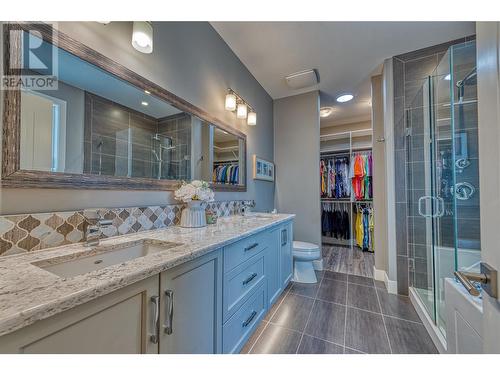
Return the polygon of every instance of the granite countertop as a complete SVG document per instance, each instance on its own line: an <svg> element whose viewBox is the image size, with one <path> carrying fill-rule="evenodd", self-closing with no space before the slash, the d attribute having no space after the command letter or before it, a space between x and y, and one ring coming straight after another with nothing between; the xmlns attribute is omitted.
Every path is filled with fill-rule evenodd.
<svg viewBox="0 0 500 375"><path fill-rule="evenodd" d="M210 252L214 250L263 230L292 219L296 215L280 214L266 214L258 217L231 216L218 219L217 224L201 228L182 228L176 226L109 238L101 241L101 246L118 247L125 242L144 240L155 240L173 242L182 244L163 251L97 270L89 273L69 278L62 278L33 264L49 264L51 258L68 258L82 256L92 250L81 243L43 250L27 254L8 256L0 259L0 336L11 332L137 282Z"/></svg>

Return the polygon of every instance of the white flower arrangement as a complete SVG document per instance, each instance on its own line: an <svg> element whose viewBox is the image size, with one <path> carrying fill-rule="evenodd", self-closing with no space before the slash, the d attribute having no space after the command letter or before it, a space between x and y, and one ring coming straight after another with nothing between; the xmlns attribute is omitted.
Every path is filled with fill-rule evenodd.
<svg viewBox="0 0 500 375"><path fill-rule="evenodd" d="M194 201L205 202L210 202L214 201L215 194L210 188L208 183L204 181L198 180L194 180L189 183L183 182L180 188L175 191L174 195L177 200L187 203Z"/></svg>

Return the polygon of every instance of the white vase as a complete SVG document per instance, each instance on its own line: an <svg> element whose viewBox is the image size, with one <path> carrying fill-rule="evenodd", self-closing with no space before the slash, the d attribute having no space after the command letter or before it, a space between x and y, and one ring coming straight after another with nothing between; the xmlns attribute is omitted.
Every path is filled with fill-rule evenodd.
<svg viewBox="0 0 500 375"><path fill-rule="evenodd" d="M192 201L187 203L187 207L182 210L180 224L181 227L191 228L202 227L206 226L205 206L205 202L197 201Z"/></svg>

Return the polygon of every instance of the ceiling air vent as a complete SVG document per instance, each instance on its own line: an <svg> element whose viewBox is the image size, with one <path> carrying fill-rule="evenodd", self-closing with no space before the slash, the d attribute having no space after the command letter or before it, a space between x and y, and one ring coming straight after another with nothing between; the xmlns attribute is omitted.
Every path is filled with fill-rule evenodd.
<svg viewBox="0 0 500 375"><path fill-rule="evenodd" d="M285 78L288 86L293 89L299 89L309 87L318 84L320 80L318 71L315 69L309 69L311 70L306 70L294 73L287 76Z"/></svg>

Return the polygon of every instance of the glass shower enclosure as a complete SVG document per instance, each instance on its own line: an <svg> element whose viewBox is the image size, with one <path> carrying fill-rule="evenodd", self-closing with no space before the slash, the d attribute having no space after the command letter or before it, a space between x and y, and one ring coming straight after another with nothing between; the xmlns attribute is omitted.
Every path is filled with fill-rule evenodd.
<svg viewBox="0 0 500 375"><path fill-rule="evenodd" d="M428 314L444 336L446 331L445 310L444 279L452 277L455 270L478 271L480 258L479 174L478 165L477 93L475 41L451 46L443 56L436 68L427 78L406 111L407 165L408 245L410 264L410 285L427 310Z"/></svg>

